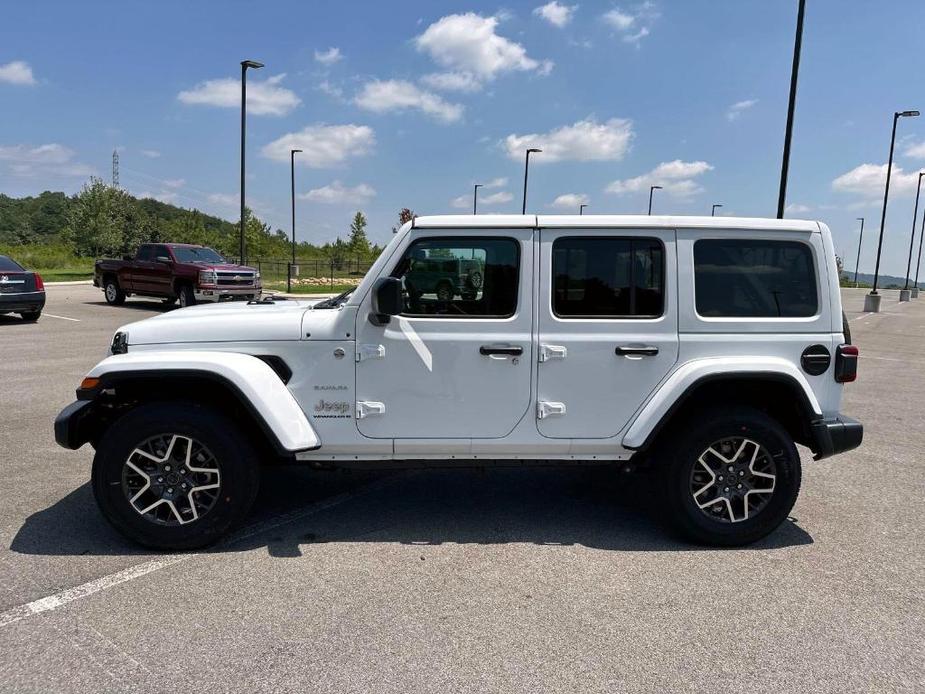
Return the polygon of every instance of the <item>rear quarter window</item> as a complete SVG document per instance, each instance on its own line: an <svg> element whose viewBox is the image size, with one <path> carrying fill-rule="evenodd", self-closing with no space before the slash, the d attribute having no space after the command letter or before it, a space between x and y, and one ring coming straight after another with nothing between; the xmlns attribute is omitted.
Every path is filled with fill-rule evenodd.
<svg viewBox="0 0 925 694"><path fill-rule="evenodd" d="M814 255L809 245L799 241L743 239L701 239L694 242L695 297L697 313L703 317L780 318L801 318L815 316L818 310L818 297Z"/></svg>

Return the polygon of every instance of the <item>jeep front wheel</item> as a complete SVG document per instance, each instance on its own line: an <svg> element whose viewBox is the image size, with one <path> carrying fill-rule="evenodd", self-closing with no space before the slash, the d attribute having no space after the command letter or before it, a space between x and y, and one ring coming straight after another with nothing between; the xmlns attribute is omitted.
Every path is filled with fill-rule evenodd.
<svg viewBox="0 0 925 694"><path fill-rule="evenodd" d="M748 408L712 410L687 421L664 451L666 457L663 480L668 517L674 526L686 537L696 542L713 545L734 546L749 544L769 534L785 520L793 507L800 487L801 471L800 459L793 440L778 422L759 411Z"/></svg>
<svg viewBox="0 0 925 694"><path fill-rule="evenodd" d="M259 477L258 460L253 448L232 423L217 411L187 403L156 403L137 407L114 423L100 442L93 462L92 483L95 497L104 517L123 535L145 546L160 549L185 550L211 544L244 518L255 498Z"/></svg>

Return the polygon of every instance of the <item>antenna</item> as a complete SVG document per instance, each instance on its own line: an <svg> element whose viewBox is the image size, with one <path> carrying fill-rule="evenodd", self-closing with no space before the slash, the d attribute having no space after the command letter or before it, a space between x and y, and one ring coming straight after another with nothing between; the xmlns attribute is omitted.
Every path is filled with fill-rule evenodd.
<svg viewBox="0 0 925 694"><path fill-rule="evenodd" d="M118 150L114 150L112 156L112 188L120 188L119 175L119 157Z"/></svg>

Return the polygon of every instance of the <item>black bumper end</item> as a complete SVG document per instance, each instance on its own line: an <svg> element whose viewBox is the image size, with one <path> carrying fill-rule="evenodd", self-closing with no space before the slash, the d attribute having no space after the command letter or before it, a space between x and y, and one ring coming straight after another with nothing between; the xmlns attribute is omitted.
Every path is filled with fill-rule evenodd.
<svg viewBox="0 0 925 694"><path fill-rule="evenodd" d="M815 454L814 458L818 460L824 458L856 448L861 444L863 437L863 425L856 420L840 414L833 419L815 421L812 425L812 432L814 443L813 449Z"/></svg>
<svg viewBox="0 0 925 694"><path fill-rule="evenodd" d="M68 449L76 450L89 441L91 437L93 420L92 415L94 402L84 400L78 400L65 407L55 418L54 426L55 440L61 446Z"/></svg>

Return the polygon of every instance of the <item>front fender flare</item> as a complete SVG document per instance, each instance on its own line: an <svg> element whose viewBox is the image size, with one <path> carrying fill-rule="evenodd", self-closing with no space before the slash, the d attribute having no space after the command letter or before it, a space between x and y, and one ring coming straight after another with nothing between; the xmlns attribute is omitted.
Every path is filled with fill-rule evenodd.
<svg viewBox="0 0 925 694"><path fill-rule="evenodd" d="M295 398L273 369L260 359L247 354L219 351L147 351L110 356L99 363L86 376L100 378L103 387L131 379L175 375L186 375L211 378L232 389L281 451L292 453L320 448L321 442ZM181 393L184 398L195 399L195 393Z"/></svg>
<svg viewBox="0 0 925 694"><path fill-rule="evenodd" d="M648 445L653 434L670 416L672 412L696 386L708 379L753 377L757 379L776 380L788 382L798 387L802 393L804 402L815 418L822 419L822 412L818 400L804 375L789 361L776 357L721 357L697 359L684 363L667 378L638 413L623 438L622 445L629 450L642 449Z"/></svg>

